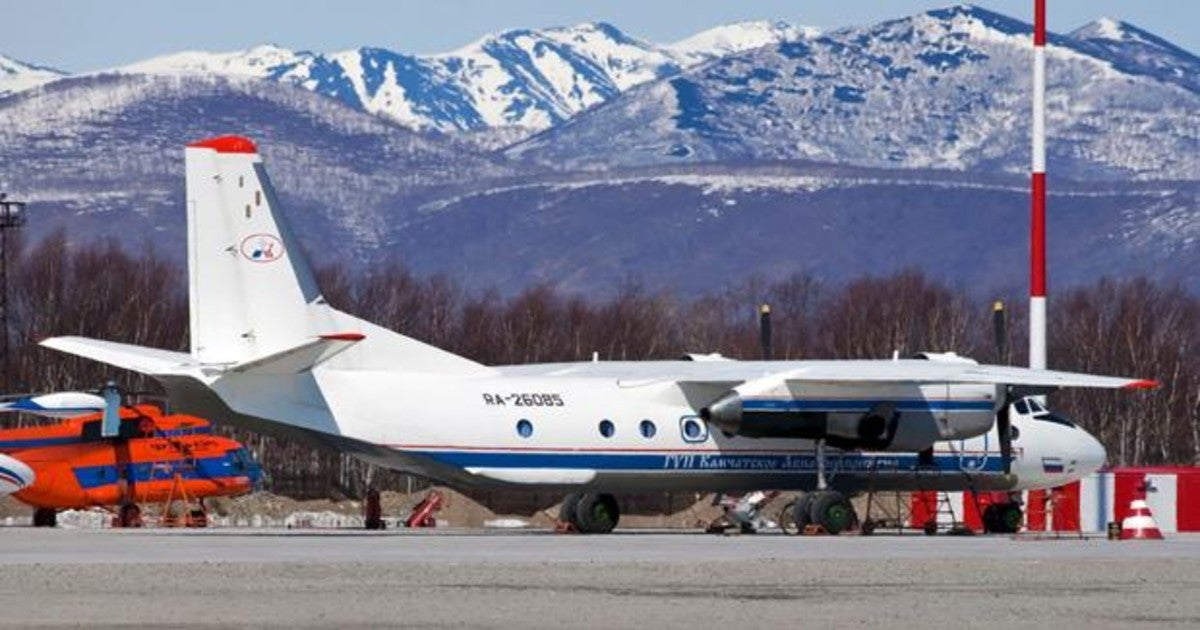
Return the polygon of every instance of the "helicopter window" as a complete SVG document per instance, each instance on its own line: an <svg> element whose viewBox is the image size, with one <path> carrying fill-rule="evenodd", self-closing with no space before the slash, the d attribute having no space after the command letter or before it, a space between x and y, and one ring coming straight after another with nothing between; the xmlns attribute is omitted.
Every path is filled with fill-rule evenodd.
<svg viewBox="0 0 1200 630"><path fill-rule="evenodd" d="M231 468L236 471L241 471L245 469L246 465L246 459L244 449L233 449L228 452Z"/></svg>
<svg viewBox="0 0 1200 630"><path fill-rule="evenodd" d="M1029 408L1027 402L1024 400L1018 400L1014 405L1017 412L1021 415L1029 415Z"/></svg>

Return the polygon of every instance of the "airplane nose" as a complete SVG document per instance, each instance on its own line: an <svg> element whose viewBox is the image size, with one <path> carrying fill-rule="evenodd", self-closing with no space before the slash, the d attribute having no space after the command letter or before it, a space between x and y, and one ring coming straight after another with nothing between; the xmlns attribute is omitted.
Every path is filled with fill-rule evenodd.
<svg viewBox="0 0 1200 630"><path fill-rule="evenodd" d="M1076 455L1076 469L1081 475L1087 475L1097 471L1106 465L1107 453L1105 447L1091 434L1080 429L1084 435L1083 439L1078 440L1078 445Z"/></svg>

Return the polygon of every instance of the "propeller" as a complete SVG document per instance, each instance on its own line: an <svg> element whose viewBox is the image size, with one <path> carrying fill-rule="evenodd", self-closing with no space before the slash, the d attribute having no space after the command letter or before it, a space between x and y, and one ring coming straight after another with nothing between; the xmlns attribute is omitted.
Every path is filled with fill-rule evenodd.
<svg viewBox="0 0 1200 630"><path fill-rule="evenodd" d="M1018 399L1015 395L1012 387L1006 387L1004 402L996 418L1002 464L1005 475L1011 474L1012 462L1012 429L1011 418L1012 406Z"/></svg>

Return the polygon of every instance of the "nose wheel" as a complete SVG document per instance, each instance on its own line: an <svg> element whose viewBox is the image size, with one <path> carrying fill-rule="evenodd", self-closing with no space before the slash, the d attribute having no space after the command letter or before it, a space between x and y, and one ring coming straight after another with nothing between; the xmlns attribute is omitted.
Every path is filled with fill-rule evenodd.
<svg viewBox="0 0 1200 630"><path fill-rule="evenodd" d="M1017 533L1020 529L1024 516L1020 505L1014 502L989 504L984 508L982 516L985 531L989 533Z"/></svg>

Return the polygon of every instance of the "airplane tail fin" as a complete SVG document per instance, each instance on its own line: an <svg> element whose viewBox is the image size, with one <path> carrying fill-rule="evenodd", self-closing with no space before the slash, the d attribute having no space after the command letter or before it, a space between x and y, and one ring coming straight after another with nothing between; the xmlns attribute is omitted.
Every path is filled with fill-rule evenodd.
<svg viewBox="0 0 1200 630"><path fill-rule="evenodd" d="M484 369L481 365L334 310L323 299L313 274L285 218L256 146L245 137L223 136L194 142L185 149L187 213L191 356L202 365L245 366L266 358L281 356L324 337L349 334L359 335L364 339L332 360L342 367L409 369L416 371L458 372Z"/></svg>

